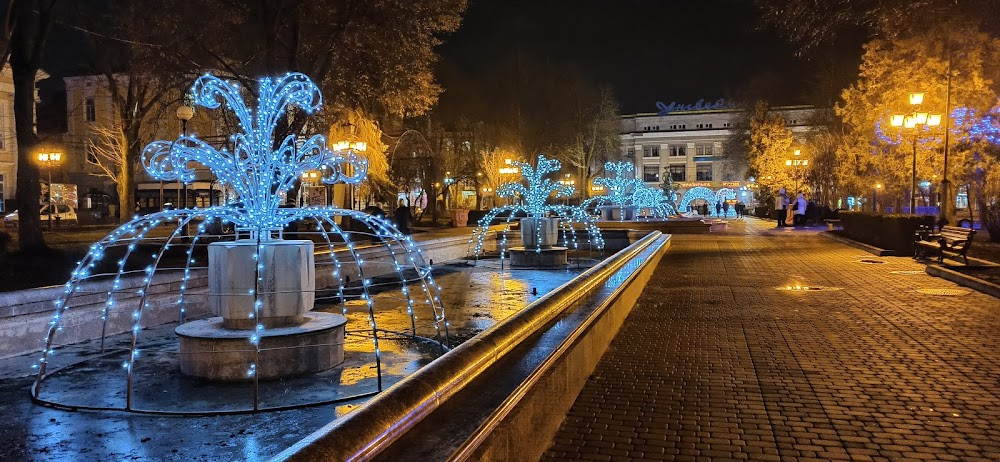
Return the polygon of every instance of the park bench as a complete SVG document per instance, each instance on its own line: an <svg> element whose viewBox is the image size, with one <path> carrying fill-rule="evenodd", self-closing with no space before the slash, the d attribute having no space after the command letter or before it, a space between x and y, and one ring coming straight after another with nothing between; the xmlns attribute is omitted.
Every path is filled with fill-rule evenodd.
<svg viewBox="0 0 1000 462"><path fill-rule="evenodd" d="M971 246L976 231L968 228L945 226L937 233L931 233L918 231L915 237L915 258L919 258L924 256L931 252L936 253L938 257L938 261L941 262L946 254L960 256L964 259L966 265L968 262L967 253Z"/></svg>

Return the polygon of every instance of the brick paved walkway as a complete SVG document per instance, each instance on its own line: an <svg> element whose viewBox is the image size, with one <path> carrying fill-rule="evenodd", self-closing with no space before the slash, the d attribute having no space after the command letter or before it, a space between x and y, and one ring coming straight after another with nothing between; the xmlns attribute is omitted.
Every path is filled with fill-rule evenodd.
<svg viewBox="0 0 1000 462"><path fill-rule="evenodd" d="M907 274L924 268L907 258L877 257L806 231L778 231L760 221L734 225L726 235L677 236L637 304L571 410L543 460L890 460L911 459L1000 461L1000 300L975 292L960 296L925 295L916 290L961 287L925 274ZM774 287L794 282L839 289L819 292L781 292ZM883 264L861 264L860 259L884 260Z"/></svg>

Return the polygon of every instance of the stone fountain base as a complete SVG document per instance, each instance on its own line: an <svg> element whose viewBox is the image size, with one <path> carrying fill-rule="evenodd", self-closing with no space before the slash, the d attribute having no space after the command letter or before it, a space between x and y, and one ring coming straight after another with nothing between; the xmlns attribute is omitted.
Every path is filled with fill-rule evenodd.
<svg viewBox="0 0 1000 462"><path fill-rule="evenodd" d="M547 268L565 266L567 263L568 248L564 247L552 247L539 249L520 247L513 247L508 250L511 260L511 266L516 267Z"/></svg>
<svg viewBox="0 0 1000 462"><path fill-rule="evenodd" d="M221 316L186 323L174 329L180 340L180 366L182 374L211 380L234 381L245 381L253 379L248 373L251 363L256 363L256 374L262 379L271 379L317 372L329 369L343 362L346 317L336 314L317 312L304 313L304 322L298 325L261 330L260 351L254 362L254 347L249 340L254 331L224 328Z"/></svg>

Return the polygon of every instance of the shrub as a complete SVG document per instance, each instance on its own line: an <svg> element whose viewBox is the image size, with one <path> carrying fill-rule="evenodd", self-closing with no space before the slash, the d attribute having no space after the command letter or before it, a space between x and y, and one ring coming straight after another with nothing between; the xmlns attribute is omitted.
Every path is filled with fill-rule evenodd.
<svg viewBox="0 0 1000 462"><path fill-rule="evenodd" d="M917 229L921 226L933 226L936 218L930 215L923 216L903 214L881 214L866 212L859 212L841 211L839 215L845 237L883 249L892 251L895 255L912 255L914 250L913 243L913 237Z"/></svg>

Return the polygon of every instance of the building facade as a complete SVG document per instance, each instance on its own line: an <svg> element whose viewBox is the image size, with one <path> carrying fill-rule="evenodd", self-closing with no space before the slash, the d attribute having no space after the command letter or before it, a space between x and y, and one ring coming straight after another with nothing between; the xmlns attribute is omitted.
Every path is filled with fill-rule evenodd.
<svg viewBox="0 0 1000 462"><path fill-rule="evenodd" d="M113 217L119 204L115 183L97 163L109 163L95 151L95 146L107 146L109 134L116 125L117 114L112 93L105 75L65 76L67 114L66 133L62 136L63 146L66 152L65 169L66 182L77 185L79 193L79 215L82 221ZM152 179L140 166L136 171L136 204L130 205L144 214L172 207L201 207L220 203L222 191L206 169L196 169L196 181L185 186L177 182L164 182ZM182 123L175 117L176 102L170 107L159 107L151 112L143 133L144 143L159 139L174 139L180 134ZM225 137L216 136L217 128L207 117L197 117L188 123L190 130L209 142L225 140ZM164 98L165 101L180 100L179 94L174 98ZM127 83L127 76L120 76L124 87Z"/></svg>
<svg viewBox="0 0 1000 462"><path fill-rule="evenodd" d="M745 167L726 162L725 141L737 128L742 117L739 109L684 109L622 116L621 125L621 143L626 157L634 162L636 176L652 187L657 187L665 180L664 175L669 175L671 180L678 186L678 199L682 198L687 191L696 187L704 187L716 191L723 188L730 188L737 192L736 200L751 205L754 201L752 183L746 174ZM814 122L823 110L808 106L772 107L773 112L780 114L798 142L803 143Z"/></svg>

